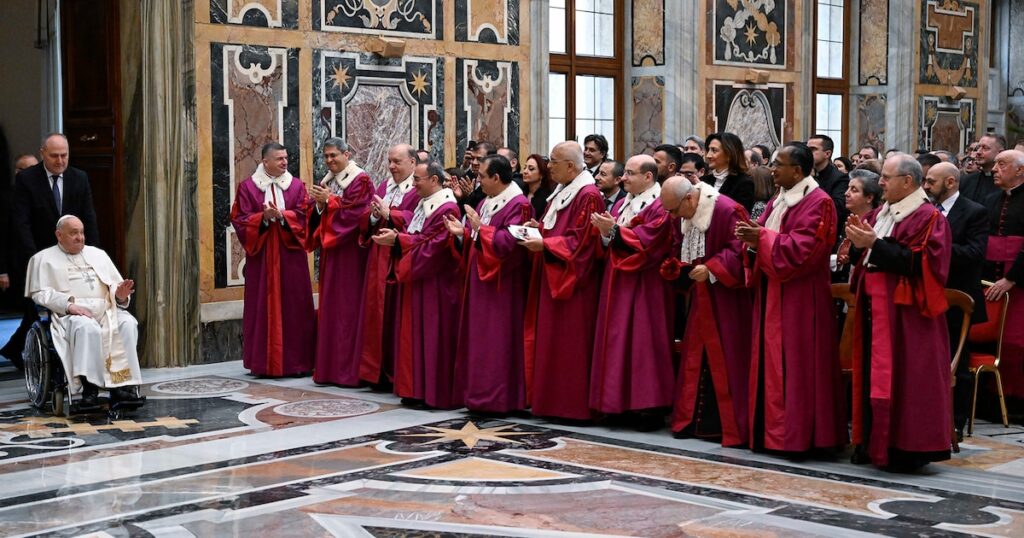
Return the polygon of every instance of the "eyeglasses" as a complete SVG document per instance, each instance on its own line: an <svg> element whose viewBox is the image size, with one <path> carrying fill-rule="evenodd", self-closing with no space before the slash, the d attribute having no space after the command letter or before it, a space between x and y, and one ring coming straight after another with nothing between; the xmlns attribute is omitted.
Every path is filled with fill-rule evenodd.
<svg viewBox="0 0 1024 538"><path fill-rule="evenodd" d="M910 174L905 174L890 176L883 173L883 174L880 175L880 181L884 181L888 182L896 178L904 177L909 178L911 177Z"/></svg>
<svg viewBox="0 0 1024 538"><path fill-rule="evenodd" d="M772 168L785 167L793 167L798 165L791 163L785 163L774 160L776 161L771 161L768 166Z"/></svg>

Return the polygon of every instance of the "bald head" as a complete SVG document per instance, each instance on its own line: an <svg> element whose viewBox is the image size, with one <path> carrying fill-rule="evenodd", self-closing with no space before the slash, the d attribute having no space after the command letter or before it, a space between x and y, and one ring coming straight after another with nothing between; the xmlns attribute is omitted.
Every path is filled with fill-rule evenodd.
<svg viewBox="0 0 1024 538"><path fill-rule="evenodd" d="M994 182L1000 189L1007 191L1021 184L1024 180L1024 152L1015 149L1002 151L996 156L993 168Z"/></svg>
<svg viewBox="0 0 1024 538"><path fill-rule="evenodd" d="M662 185L660 196L663 207L674 217L691 219L696 209L698 191L691 181L683 176L674 176L667 179Z"/></svg>
<svg viewBox="0 0 1024 538"><path fill-rule="evenodd" d="M400 183L405 180L414 173L417 161L416 149L408 144L397 144L390 148L388 154L388 168L395 182Z"/></svg>
<svg viewBox="0 0 1024 538"><path fill-rule="evenodd" d="M556 144L551 152L551 159L549 162L549 169L553 180L558 183L563 184L568 184L585 169L582 147L576 141L566 141Z"/></svg>
<svg viewBox="0 0 1024 538"><path fill-rule="evenodd" d="M629 193L634 195L643 193L655 183L658 177L658 167L654 157L644 154L634 156L627 160L625 167L623 178L623 187Z"/></svg>
<svg viewBox="0 0 1024 538"><path fill-rule="evenodd" d="M958 191L959 186L960 172L956 166L947 162L941 162L930 167L924 179L922 186L931 199L935 202L942 203Z"/></svg>

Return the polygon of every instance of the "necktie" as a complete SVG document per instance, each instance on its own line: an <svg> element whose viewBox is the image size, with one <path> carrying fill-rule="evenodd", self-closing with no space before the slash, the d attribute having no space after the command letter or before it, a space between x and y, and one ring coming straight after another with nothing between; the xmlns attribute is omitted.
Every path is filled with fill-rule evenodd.
<svg viewBox="0 0 1024 538"><path fill-rule="evenodd" d="M945 209L942 203L941 202L937 202L935 205L940 211L941 214L945 214Z"/></svg>
<svg viewBox="0 0 1024 538"><path fill-rule="evenodd" d="M61 215L62 211L62 204L60 188L58 184L59 175L52 175L51 178L53 182L52 185L52 191L58 215Z"/></svg>

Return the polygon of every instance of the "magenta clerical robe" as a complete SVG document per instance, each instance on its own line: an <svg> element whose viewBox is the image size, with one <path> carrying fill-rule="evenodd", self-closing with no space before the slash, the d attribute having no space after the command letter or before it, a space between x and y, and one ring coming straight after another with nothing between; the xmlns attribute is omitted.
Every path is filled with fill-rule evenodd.
<svg viewBox="0 0 1024 538"><path fill-rule="evenodd" d="M431 210L420 230L415 230L415 212L403 227L411 232L398 234L396 251L395 274L401 286L402 296L398 313L394 392L399 396L423 401L429 407L446 409L462 407L462 392L455 384L455 355L457 342L459 305L462 279L459 270L461 257L444 222L444 216L449 215L457 218L461 215L453 197Z"/></svg>
<svg viewBox="0 0 1024 538"><path fill-rule="evenodd" d="M750 340L739 335L751 334L751 291L746 287L742 255L743 244L734 236L736 224L749 218L743 206L720 194L715 201L704 237L704 255L684 264L677 255L664 265L664 276L671 279L678 278L681 284L690 288L690 307L687 317L671 427L675 433L684 432L695 437L720 438L723 446L744 446L749 441L748 399L750 364ZM702 264L708 268L715 281L693 282L687 275L692 267ZM682 235L678 234L677 247L681 246Z"/></svg>
<svg viewBox="0 0 1024 538"><path fill-rule="evenodd" d="M755 288L749 400L752 448L792 452L801 452L816 448L830 448L844 446L847 441L846 424L842 417L840 372L831 293L829 257L836 233L834 204L828 194L816 186L785 211L778 233L765 227L761 229L756 255L747 252L748 280ZM769 221L779 199L772 199L760 219L762 226Z"/></svg>
<svg viewBox="0 0 1024 538"><path fill-rule="evenodd" d="M399 231L404 229L390 218L367 226L367 230L360 238L360 244L369 249L365 273L362 303L362 317L356 339L361 343L362 349L359 372L360 379L373 384L389 381L393 376L394 358L398 304L401 298L400 285L395 281L391 256L391 248L378 245L371 240L372 235L383 228L393 228ZM419 200L415 190L411 188L412 177L397 185L392 181L384 182L377 187L376 195L384 199L393 215L398 215L405 211L413 211Z"/></svg>
<svg viewBox="0 0 1024 538"><path fill-rule="evenodd" d="M673 251L673 221L663 207L660 199L655 198L625 225L620 224L618 231L610 242L602 280L595 335L589 402L591 409L608 415L667 407L671 405L674 373L671 354L673 299L672 287L660 274L661 264ZM613 217L619 216L629 197L620 200L612 210Z"/></svg>
<svg viewBox="0 0 1024 538"><path fill-rule="evenodd" d="M528 394L534 415L579 420L590 420L589 397L590 370L601 278L600 239L591 224L591 213L605 211L604 201L591 176L586 185L579 188L569 202L562 208L561 191L556 191L549 199L548 211L556 211L557 219L551 227L541 227L545 250L535 255L526 316L525 341Z"/></svg>
<svg viewBox="0 0 1024 538"><path fill-rule="evenodd" d="M918 464L949 459L951 442L951 405L948 326L944 314L947 308L944 292L951 252L951 233L947 221L932 204L924 202L894 226L888 237L878 239L868 255L868 267L863 266L863 257L854 265L853 282L857 297L857 316L853 341L853 442L861 446L874 464L884 467L893 459ZM874 226L883 207L865 215L864 221ZM910 196L925 196L921 191Z"/></svg>
<svg viewBox="0 0 1024 538"><path fill-rule="evenodd" d="M529 259L526 250L518 246L508 229L509 225L521 225L532 218L532 206L525 196L518 194L490 217L489 224L482 225L475 241L468 226L464 235L463 258L466 264L466 281L463 293L456 370L456 386L463 387L464 405L472 411L503 413L526 408L526 390L523 323L529 280ZM478 204L478 210L482 215L488 198Z"/></svg>
<svg viewBox="0 0 1024 538"><path fill-rule="evenodd" d="M273 183L266 187L271 193L259 189L251 177L239 184L232 210L232 225L247 256L243 273L245 279L243 321L243 365L255 375L282 376L306 373L312 370L316 335L312 294L307 255L305 250L307 195L304 184L297 178L291 178L288 188L282 191ZM283 221L263 222L264 203L272 195L283 216Z"/></svg>
<svg viewBox="0 0 1024 538"><path fill-rule="evenodd" d="M319 284L318 337L313 381L349 386L358 386L362 342L357 338L362 317L362 299L368 250L359 244L359 235L366 232L369 207L374 187L368 174L355 167L328 181L327 187L341 191L330 197L321 215L312 204L309 211L309 239L306 244L309 251L320 247L319 268ZM353 174L352 178L345 177L347 172Z"/></svg>

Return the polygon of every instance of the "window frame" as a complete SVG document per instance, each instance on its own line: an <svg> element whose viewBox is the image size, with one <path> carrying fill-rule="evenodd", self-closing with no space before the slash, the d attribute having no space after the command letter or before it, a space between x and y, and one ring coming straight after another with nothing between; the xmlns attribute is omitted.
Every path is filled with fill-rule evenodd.
<svg viewBox="0 0 1024 538"><path fill-rule="evenodd" d="M614 140L611 141L612 149L607 158L617 158L613 153L625 155L625 121L624 84L626 73L624 58L625 53L624 0L613 0L614 15L614 53L613 57L581 56L576 54L576 0L565 0L566 19L566 53L549 52L549 73L566 74L566 140L577 140L583 145L583 138L592 133L576 133L576 75L612 78L616 100L614 108ZM549 140L549 147L561 141ZM550 132L550 120L547 131Z"/></svg>
<svg viewBox="0 0 1024 538"><path fill-rule="evenodd" d="M833 151L832 160L840 156L847 156L854 141L851 137L850 122L850 115L851 29L851 5L854 0L844 0L843 5L843 33L842 78L831 78L819 77L817 70L818 48L818 26L819 0L814 0L812 17L813 23L813 32L811 56L811 63L813 67L810 130L806 138L817 132L817 98L818 94L837 95L841 97L842 116L840 129L848 139L844 139Z"/></svg>

